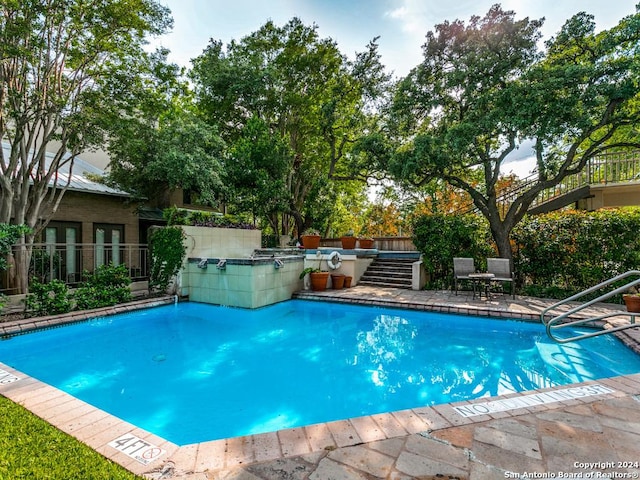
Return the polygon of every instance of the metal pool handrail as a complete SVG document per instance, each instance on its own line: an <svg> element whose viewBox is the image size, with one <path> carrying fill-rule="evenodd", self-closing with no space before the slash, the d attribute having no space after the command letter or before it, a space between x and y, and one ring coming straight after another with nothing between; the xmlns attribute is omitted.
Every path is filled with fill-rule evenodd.
<svg viewBox="0 0 640 480"><path fill-rule="evenodd" d="M620 293L624 293L631 287L640 284L640 270L630 270L556 303L543 310L540 315L541 321L546 327L547 335L556 342L561 343L571 342L628 329L640 327L640 324L635 324L635 319L640 313L628 312L614 312L592 317L572 320L568 318L586 308L609 298ZM611 317L619 316L624 314L630 316L630 323L628 324L579 335L568 338L559 338L553 335L553 331L564 328L601 320ZM638 277L622 286L610 291L547 320L547 316L551 316L550 312L557 308L570 302L575 301L588 294L593 293L603 288L626 278L635 276Z"/></svg>

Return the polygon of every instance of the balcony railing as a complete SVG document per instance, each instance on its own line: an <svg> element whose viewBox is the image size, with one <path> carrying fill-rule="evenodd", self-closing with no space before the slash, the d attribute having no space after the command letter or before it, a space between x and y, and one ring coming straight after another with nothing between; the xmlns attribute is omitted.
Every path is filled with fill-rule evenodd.
<svg viewBox="0 0 640 480"><path fill-rule="evenodd" d="M125 264L133 281L147 280L149 273L149 253L147 244L82 244L78 243L70 244L35 243L33 247L28 273L30 279L35 278L41 282L48 282L55 279L63 281L70 286L74 286L83 281L85 271L92 272L99 266L109 264L120 265ZM5 274L1 280L0 291L7 294L15 293L10 276ZM24 249L24 245L14 245L14 252ZM14 260L21 257L14 253Z"/></svg>

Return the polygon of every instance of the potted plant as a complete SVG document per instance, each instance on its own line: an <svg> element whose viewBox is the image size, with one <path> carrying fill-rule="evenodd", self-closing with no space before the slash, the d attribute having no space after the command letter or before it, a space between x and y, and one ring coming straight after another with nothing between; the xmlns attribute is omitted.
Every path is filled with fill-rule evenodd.
<svg viewBox="0 0 640 480"><path fill-rule="evenodd" d="M640 313L640 292L634 291L623 295L623 299L625 303L628 312L636 313Z"/></svg>
<svg viewBox="0 0 640 480"><path fill-rule="evenodd" d="M355 249L356 245L357 238L354 235L354 234L353 230L349 230L348 232L344 234L341 238L342 248L345 249L351 249L349 250Z"/></svg>
<svg viewBox="0 0 640 480"><path fill-rule="evenodd" d="M369 237L363 237L358 239L359 245L360 248L365 249L372 249L373 247L374 239Z"/></svg>
<svg viewBox="0 0 640 480"><path fill-rule="evenodd" d="M345 280L346 276L343 274L331 274L332 284L332 288L336 290L341 289L344 287Z"/></svg>
<svg viewBox="0 0 640 480"><path fill-rule="evenodd" d="M318 249L320 242L320 235L318 231L314 229L306 229L301 236L302 244L305 249Z"/></svg>
<svg viewBox="0 0 640 480"><path fill-rule="evenodd" d="M308 267L301 272L299 279L303 279L308 273L310 278L311 288L314 291L323 291L326 289L329 276L329 271L322 271L320 268Z"/></svg>

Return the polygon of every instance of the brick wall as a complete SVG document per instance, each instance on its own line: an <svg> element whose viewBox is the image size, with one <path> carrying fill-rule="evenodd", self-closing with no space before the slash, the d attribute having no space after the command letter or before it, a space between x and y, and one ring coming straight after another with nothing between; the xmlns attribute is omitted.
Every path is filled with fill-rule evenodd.
<svg viewBox="0 0 640 480"><path fill-rule="evenodd" d="M78 222L82 223L82 236L81 243L94 243L94 223L98 223L124 225L124 236L123 243L138 243L139 237L138 217L135 212L137 205L128 203L126 198L106 195L66 191L58 210L51 220L60 221Z"/></svg>

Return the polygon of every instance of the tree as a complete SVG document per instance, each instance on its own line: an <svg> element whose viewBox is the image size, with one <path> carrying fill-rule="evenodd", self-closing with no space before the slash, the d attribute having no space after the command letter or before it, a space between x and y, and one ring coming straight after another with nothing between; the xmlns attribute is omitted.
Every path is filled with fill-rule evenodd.
<svg viewBox="0 0 640 480"><path fill-rule="evenodd" d="M214 128L206 124L189 102L188 93L181 89L176 92L167 92L167 98L161 102L155 97L150 103L146 96L156 97L160 89L153 88L141 96L141 110L145 111L144 115L122 118L114 125L109 142L110 168L107 182L113 182L119 187L149 201L155 201L159 206L166 207L166 195L172 190L180 188L197 196L197 204L215 206L223 190L222 167L221 161L223 153L224 143Z"/></svg>
<svg viewBox="0 0 640 480"><path fill-rule="evenodd" d="M630 15L610 30L596 33L592 15L580 13L568 20L557 35L546 43L546 52L537 49L542 20L515 20L515 14L495 4L483 18L474 15L467 24L458 20L437 25L435 31L427 33L423 62L400 81L392 105L392 126L401 144L386 166L396 177L422 187L435 178L469 194L475 206L487 219L501 257L511 258L510 233L540 192L559 183L568 176L580 172L591 157L616 148L640 146L637 136L615 135L629 130L640 121L638 105L640 88L640 14ZM500 168L507 156L524 140L533 140L539 178L520 192L503 213L499 197Z"/></svg>
<svg viewBox="0 0 640 480"><path fill-rule="evenodd" d="M26 271L33 241L55 212L69 184L75 158L85 150L102 144L110 121L127 111L126 105L133 91L149 74L149 56L143 49L146 34L161 34L170 24L168 10L152 0L3 0L0 12L0 136L3 146L0 162L0 187L1 191L0 222L26 225L32 229L25 237L26 247L19 251L18 271L22 292L27 290ZM59 173L64 167L70 174Z"/></svg>
<svg viewBox="0 0 640 480"><path fill-rule="evenodd" d="M268 197L258 212L269 216L275 234L289 234L293 223L298 233L313 225L319 229L331 213L326 203L334 196L332 179L365 179L369 173L358 155L350 155L355 141L375 128L375 118L370 111L388 79L380 63L375 40L351 62L342 55L333 40L319 38L316 26L306 26L296 17L281 28L269 21L257 31L239 41L233 41L224 49L221 42L213 41L195 61L192 73L199 105L210 124L216 125L230 148L225 167L228 171L242 171L242 175L227 176L226 184L230 186L230 201L238 197L240 206L255 205ZM265 152L265 147L271 148L269 155L270 166L255 163ZM260 190L248 195L247 184ZM255 143L247 140L256 137Z"/></svg>

